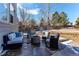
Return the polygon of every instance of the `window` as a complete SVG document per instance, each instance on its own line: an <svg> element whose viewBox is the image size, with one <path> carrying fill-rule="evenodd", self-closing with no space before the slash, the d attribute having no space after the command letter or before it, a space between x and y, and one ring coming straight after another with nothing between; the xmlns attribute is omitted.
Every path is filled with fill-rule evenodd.
<svg viewBox="0 0 79 59"><path fill-rule="evenodd" d="M10 23L13 23L13 16L14 15L10 14Z"/></svg>
<svg viewBox="0 0 79 59"><path fill-rule="evenodd" d="M17 11L16 7L17 9L16 4L12 3L0 3L0 21L2 22L9 23L13 23L13 20L17 17L14 17L18 15L17 14L16 9Z"/></svg>
<svg viewBox="0 0 79 59"><path fill-rule="evenodd" d="M7 21L7 14L6 16L7 12L6 4L2 3L0 3L0 21Z"/></svg>
<svg viewBox="0 0 79 59"><path fill-rule="evenodd" d="M13 21L14 17L13 19L14 13L14 8L12 4L8 4L11 6L9 6L10 10L10 14L9 12L10 17L9 22L12 23L13 23Z"/></svg>

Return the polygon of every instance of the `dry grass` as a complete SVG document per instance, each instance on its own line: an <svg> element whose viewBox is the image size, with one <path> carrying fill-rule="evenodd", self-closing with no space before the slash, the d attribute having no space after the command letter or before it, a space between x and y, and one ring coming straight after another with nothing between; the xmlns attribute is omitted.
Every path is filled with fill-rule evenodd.
<svg viewBox="0 0 79 59"><path fill-rule="evenodd" d="M76 42L79 43L79 30L75 29L62 29L58 30L51 31L50 30L51 34L57 33L60 33L60 36L63 37L68 38L66 39L71 39Z"/></svg>
<svg viewBox="0 0 79 59"><path fill-rule="evenodd" d="M77 29L72 29L74 28L70 29L61 29L57 30L59 29L54 29L49 31L50 33L51 34L60 33L60 36L65 38L73 40L75 42L79 43L79 30ZM40 31L38 35L43 35L42 31L41 33Z"/></svg>

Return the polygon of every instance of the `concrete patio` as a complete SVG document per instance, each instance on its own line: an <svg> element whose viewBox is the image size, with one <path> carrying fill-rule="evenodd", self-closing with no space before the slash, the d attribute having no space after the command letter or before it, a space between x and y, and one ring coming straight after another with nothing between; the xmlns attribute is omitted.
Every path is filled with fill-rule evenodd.
<svg viewBox="0 0 79 59"><path fill-rule="evenodd" d="M35 47L30 44L31 43L27 44L27 40L25 36L23 40L23 44L22 48L20 48L12 50L7 51L7 53L3 55L6 56L78 56L79 54L79 53L76 53L76 52L72 47L62 44L59 43L59 50L54 50L54 51L49 49L45 47L45 44L41 41L40 47Z"/></svg>

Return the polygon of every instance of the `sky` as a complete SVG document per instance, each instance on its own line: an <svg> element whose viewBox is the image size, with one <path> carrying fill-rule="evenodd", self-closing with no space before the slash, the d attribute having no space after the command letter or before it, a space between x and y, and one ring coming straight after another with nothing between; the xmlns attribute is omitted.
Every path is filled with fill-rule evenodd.
<svg viewBox="0 0 79 59"><path fill-rule="evenodd" d="M79 4L77 3L50 3L50 14L54 13L56 11L60 13L62 12L62 11L66 13L69 19L69 21L73 23L74 24L77 18L78 16L79 18ZM43 3L45 4L38 3L40 4L35 3L32 3L28 4L23 4L21 5L25 8L33 9L37 9L38 7L39 10L42 9L46 10L48 6L46 5L48 4ZM35 13L33 17L37 19L37 22L39 20L41 16L39 15L41 15L40 11L35 11L37 12L36 16ZM32 14L33 14L33 13L32 12Z"/></svg>
<svg viewBox="0 0 79 59"><path fill-rule="evenodd" d="M79 17L79 4L77 3L50 3L50 14L54 13L56 11L60 13L62 12L62 11L66 13L68 17L70 22L75 23L76 18ZM46 13L48 6L48 4L44 3L22 3L24 4L20 3L22 4L17 4L18 10L18 15L20 18L19 12L19 8L22 9L24 9L26 13L32 15L32 19L33 17L38 23L40 21L41 17L41 15L44 13L41 13L41 9ZM0 15L6 14L5 13L6 9L3 7L6 7L2 5L4 4L0 4ZM26 10L27 10L27 11L26 12Z"/></svg>
<svg viewBox="0 0 79 59"><path fill-rule="evenodd" d="M32 15L32 19L33 18L38 22L40 22L40 20L42 16L41 9L43 9L45 11L47 8L46 4L47 6L47 4L35 3L29 3L31 4L27 3L28 4L23 3L25 4L18 4L18 7L21 8L27 9L27 14L31 14Z"/></svg>
<svg viewBox="0 0 79 59"><path fill-rule="evenodd" d="M61 3L63 4L60 3L58 4L51 4L51 8L52 12L58 11L60 14L63 10L67 15L68 17L70 22L75 23L75 22L77 18L78 16L79 18L79 4L77 3L69 3L71 4L65 3Z"/></svg>

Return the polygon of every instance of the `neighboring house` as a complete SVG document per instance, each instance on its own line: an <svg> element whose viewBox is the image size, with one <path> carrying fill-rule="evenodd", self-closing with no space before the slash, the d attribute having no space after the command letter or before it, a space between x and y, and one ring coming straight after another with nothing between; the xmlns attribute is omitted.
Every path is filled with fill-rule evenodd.
<svg viewBox="0 0 79 59"><path fill-rule="evenodd" d="M19 21L17 17L17 4L13 3L9 3L5 4L1 3L0 6L0 53L1 53L3 49L1 45L2 45L3 41L3 35L7 34L11 32L15 32L18 31L18 21Z"/></svg>

